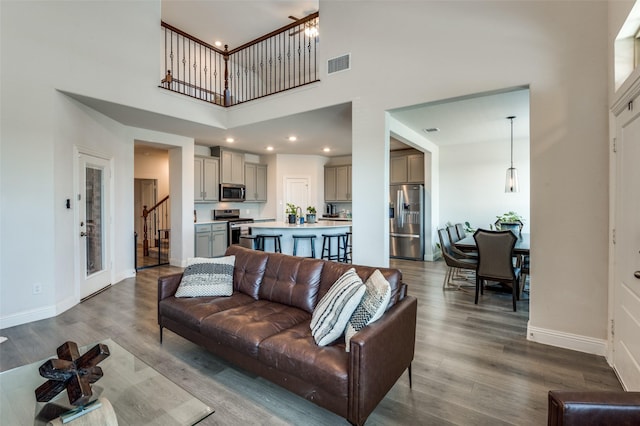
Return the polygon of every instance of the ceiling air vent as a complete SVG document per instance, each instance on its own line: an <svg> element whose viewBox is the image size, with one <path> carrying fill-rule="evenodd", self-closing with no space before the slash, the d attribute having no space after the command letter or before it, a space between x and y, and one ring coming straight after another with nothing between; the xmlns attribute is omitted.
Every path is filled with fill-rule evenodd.
<svg viewBox="0 0 640 426"><path fill-rule="evenodd" d="M350 54L346 54L341 56L329 59L328 62L328 74L331 74L351 69L350 68Z"/></svg>

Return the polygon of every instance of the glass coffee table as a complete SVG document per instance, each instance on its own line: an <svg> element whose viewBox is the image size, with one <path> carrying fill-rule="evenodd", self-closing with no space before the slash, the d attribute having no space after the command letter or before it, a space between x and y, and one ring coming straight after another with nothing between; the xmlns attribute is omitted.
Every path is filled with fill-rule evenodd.
<svg viewBox="0 0 640 426"><path fill-rule="evenodd" d="M103 371L103 377L92 385L94 399L99 397L108 399L115 411L119 425L194 425L214 412L212 409L114 342L110 339L98 343L108 345L110 355L99 364ZM36 402L35 389L47 380L39 374L39 368L47 359L0 373L0 425L19 425L46 424L48 413L61 411L60 407L72 409L65 390L48 403ZM80 348L81 355L96 344Z"/></svg>

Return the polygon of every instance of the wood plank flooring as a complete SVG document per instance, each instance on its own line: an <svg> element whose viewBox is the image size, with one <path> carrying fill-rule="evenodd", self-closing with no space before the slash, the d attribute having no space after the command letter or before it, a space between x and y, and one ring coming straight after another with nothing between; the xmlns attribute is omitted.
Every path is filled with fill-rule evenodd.
<svg viewBox="0 0 640 426"><path fill-rule="evenodd" d="M409 390L407 374L403 375L368 419L367 425L546 425L548 389L587 389L620 390L621 386L604 358L530 342L525 337L528 314L526 295L518 304L518 312L512 312L510 294L486 291L478 306L473 304L474 291L471 287L460 290L441 290L446 266L441 262L420 262L392 260L392 266L401 269L411 294L418 298L418 320L415 358L413 364L413 388ZM109 337L213 408L216 412L201 423L207 425L347 425L345 420L267 381L238 369L169 331L165 331L163 344L159 345L156 309L156 277L180 270L172 267L160 267L137 272L137 277L125 280L57 317L1 330L0 334L9 340L0 344L0 372L50 356L61 343L71 339L83 346Z"/></svg>

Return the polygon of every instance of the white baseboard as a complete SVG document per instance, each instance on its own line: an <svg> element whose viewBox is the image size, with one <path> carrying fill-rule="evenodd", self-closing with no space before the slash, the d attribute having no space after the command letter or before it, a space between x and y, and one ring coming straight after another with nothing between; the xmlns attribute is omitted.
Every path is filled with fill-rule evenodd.
<svg viewBox="0 0 640 426"><path fill-rule="evenodd" d="M544 344L602 356L606 356L608 348L608 343L606 339L598 339L590 337L562 332L555 330L545 329L528 325L527 328L527 339L531 341Z"/></svg>
<svg viewBox="0 0 640 426"><path fill-rule="evenodd" d="M41 307L36 309L25 311L6 316L0 317L0 329L3 329L39 320L50 318L56 315L56 307L54 304L49 306Z"/></svg>

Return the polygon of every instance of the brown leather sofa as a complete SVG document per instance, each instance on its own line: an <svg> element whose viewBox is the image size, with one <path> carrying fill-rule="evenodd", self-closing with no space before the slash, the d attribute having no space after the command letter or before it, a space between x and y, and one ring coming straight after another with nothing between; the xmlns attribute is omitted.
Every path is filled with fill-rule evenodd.
<svg viewBox="0 0 640 426"><path fill-rule="evenodd" d="M411 363L414 357L417 299L407 295L400 270L360 266L257 251L234 245L227 250L227 255L236 255L233 280L234 292L228 297L174 298L182 273L158 278L158 318L161 342L163 328L168 329L248 371L261 376L345 418L353 424L361 426L407 368L411 382ZM317 346L310 331L310 320L314 307L335 281L352 266L364 281L378 268L391 286L391 299L384 315L378 320L356 333L350 342L350 352L345 352L344 337L325 347Z"/></svg>
<svg viewBox="0 0 640 426"><path fill-rule="evenodd" d="M640 392L608 391L567 391L551 390L548 395L548 426L625 426L640 425Z"/></svg>

